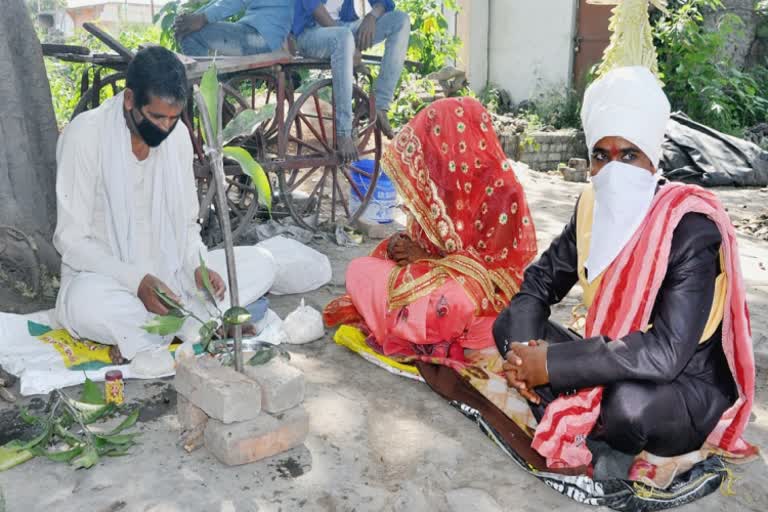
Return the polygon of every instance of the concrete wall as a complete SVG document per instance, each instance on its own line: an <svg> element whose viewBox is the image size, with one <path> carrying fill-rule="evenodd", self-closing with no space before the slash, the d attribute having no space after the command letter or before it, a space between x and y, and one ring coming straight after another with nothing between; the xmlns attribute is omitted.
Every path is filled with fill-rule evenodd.
<svg viewBox="0 0 768 512"><path fill-rule="evenodd" d="M543 171L551 171L557 169L559 163L566 163L572 158L587 158L585 137L583 132L574 130L563 130L555 132L534 132L525 136L524 141L519 134L508 134L500 136L500 141L505 152L508 157L525 163L534 170Z"/></svg>
<svg viewBox="0 0 768 512"><path fill-rule="evenodd" d="M488 82L509 92L513 100L517 102L534 97L537 93L570 86L571 82L577 0L459 0L461 10L457 22L457 33L464 43L459 59L459 66L468 71L470 84L477 92Z"/></svg>

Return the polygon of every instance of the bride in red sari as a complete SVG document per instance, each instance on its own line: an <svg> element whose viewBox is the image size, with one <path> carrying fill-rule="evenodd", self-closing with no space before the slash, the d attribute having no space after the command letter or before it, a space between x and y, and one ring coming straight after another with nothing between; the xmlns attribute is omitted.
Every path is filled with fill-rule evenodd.
<svg viewBox="0 0 768 512"><path fill-rule="evenodd" d="M452 98L437 101L418 114L397 136L384 155L383 166L402 199L408 220L406 231L382 242L369 257L359 258L350 263L346 276L347 295L326 306L325 318L330 327L344 323L364 324L370 334L369 343L383 355L418 356L464 361L464 349L480 349L493 346L492 326L495 318L519 289L524 269L537 253L535 231L523 190L495 135L490 116L478 101L470 98Z"/></svg>

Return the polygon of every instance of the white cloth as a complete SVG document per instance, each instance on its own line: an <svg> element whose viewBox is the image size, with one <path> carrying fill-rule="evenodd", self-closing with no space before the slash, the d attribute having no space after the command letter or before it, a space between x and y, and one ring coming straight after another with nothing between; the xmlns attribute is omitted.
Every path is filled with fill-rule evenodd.
<svg viewBox="0 0 768 512"><path fill-rule="evenodd" d="M305 293L319 288L330 282L332 278L332 266L327 256L293 239L280 236L276 236L261 242L256 246L270 254L274 261L276 274L270 292L275 295L281 295Z"/></svg>
<svg viewBox="0 0 768 512"><path fill-rule="evenodd" d="M661 155L661 145L664 139L665 129L670 116L670 104L657 79L647 68L638 66L615 68L590 85L585 92L581 116L590 155L597 141L608 136L616 136L624 138L637 146L650 160L657 170Z"/></svg>
<svg viewBox="0 0 768 512"><path fill-rule="evenodd" d="M588 282L594 281L615 259L640 226L647 214L653 200L658 181L657 175L651 173L646 169L616 161L612 161L603 167L597 175L591 178L595 196L589 253L586 262Z"/></svg>
<svg viewBox="0 0 768 512"><path fill-rule="evenodd" d="M163 340L140 329L150 316L136 295L139 284L146 274L155 274L186 301L196 299L193 273L199 264L199 255L208 253L199 235L197 194L192 169L193 152L189 135L183 126L178 126L158 148L152 148L144 161L138 161L131 149L130 136L123 114L122 93L109 100L97 109L80 114L66 128L60 137L57 149L57 207L58 221L54 237L54 245L62 256L61 284L56 307L56 319L75 336L118 345L124 356L130 358L138 352L162 344Z"/></svg>
<svg viewBox="0 0 768 512"><path fill-rule="evenodd" d="M193 152L189 136L183 126L178 126L158 148L151 149L148 158L139 163L131 150L129 134L122 113L121 94L96 109L80 114L67 126L59 139L57 151L57 209L58 221L53 242L62 257L62 285L79 272L90 272L111 277L127 289L135 293L144 274L151 273L164 280L175 292L180 293L184 276L191 276L199 261L199 254L207 253L199 235L197 192L192 171ZM167 241L160 240L163 233L179 247L169 251ZM114 191L115 182L123 184L124 191ZM165 209L157 205L167 202ZM174 187L169 191L166 182ZM169 201L160 201L167 195ZM117 229L125 231L119 236Z"/></svg>
<svg viewBox="0 0 768 512"><path fill-rule="evenodd" d="M328 0L325 4L326 9L331 17L332 18L337 21L341 20L340 19L340 15L342 7L344 3L344 0Z"/></svg>

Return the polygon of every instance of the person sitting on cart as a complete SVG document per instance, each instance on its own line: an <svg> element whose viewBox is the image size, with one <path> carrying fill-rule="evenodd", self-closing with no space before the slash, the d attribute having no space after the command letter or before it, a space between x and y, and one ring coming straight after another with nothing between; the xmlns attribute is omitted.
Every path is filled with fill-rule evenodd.
<svg viewBox="0 0 768 512"><path fill-rule="evenodd" d="M387 119L387 112L394 96L394 89L403 70L410 34L409 14L396 10L394 0L369 0L372 9L361 19L357 16L353 0L296 0L292 32L296 39L298 50L304 55L316 58L330 58L331 63L334 95L336 99L336 114L337 150L343 161L349 162L357 159L357 151L352 132L352 107L353 73L356 54L384 41L385 49L380 73L376 82L374 95L377 114L377 122L384 135L391 139L394 133Z"/></svg>
<svg viewBox="0 0 768 512"><path fill-rule="evenodd" d="M138 52L127 68L126 89L92 110L80 114L67 125L59 139L57 149L57 224L52 243L62 256L61 281L55 312L58 322L75 337L113 345L112 358L115 362L134 358L137 353L162 347L171 340L141 329L155 315L168 315L169 309L157 293L158 289L200 315L206 314L206 305L197 297L203 288L201 258L208 252L201 239L197 217L199 208L193 172L193 149L188 130L179 121L188 98L189 88L184 66L172 52L158 45ZM208 270L218 300L225 299L225 284L221 274ZM178 335L186 341L196 341L199 328L188 321Z"/></svg>
<svg viewBox="0 0 768 512"><path fill-rule="evenodd" d="M206 56L210 55L233 56L251 55L277 51L284 47L290 29L292 17L293 0L217 0L193 13L178 16L174 25L176 38L180 43L183 53L190 56ZM238 22L228 22L223 20L244 11L244 15Z"/></svg>

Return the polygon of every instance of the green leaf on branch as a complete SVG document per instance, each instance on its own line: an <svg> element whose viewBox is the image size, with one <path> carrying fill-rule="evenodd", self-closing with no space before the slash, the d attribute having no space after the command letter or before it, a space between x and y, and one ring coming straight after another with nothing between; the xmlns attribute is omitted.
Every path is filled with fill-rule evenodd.
<svg viewBox="0 0 768 512"><path fill-rule="evenodd" d="M208 300L212 302L215 306L217 303L209 272L206 264L202 254L199 254L199 266L204 287Z"/></svg>
<svg viewBox="0 0 768 512"><path fill-rule="evenodd" d="M66 450L58 451L49 451L41 449L35 450L37 455L43 456L55 462L69 462L82 453L85 445L79 444Z"/></svg>
<svg viewBox="0 0 768 512"><path fill-rule="evenodd" d="M206 352L209 349L210 343L218 327L218 322L215 320L210 320L201 326L199 331L200 337L200 343L203 348Z"/></svg>
<svg viewBox="0 0 768 512"><path fill-rule="evenodd" d="M0 472L4 471L29 460L33 458L35 455L32 450L23 448L21 442L14 440L0 447Z"/></svg>
<svg viewBox="0 0 768 512"><path fill-rule="evenodd" d="M223 143L226 144L239 137L252 135L259 125L265 121L274 117L276 108L275 104L267 104L258 110L246 109L242 111L233 119L227 125L222 132Z"/></svg>
<svg viewBox="0 0 768 512"><path fill-rule="evenodd" d="M272 200L272 192L270 182L268 177L262 166L257 162L253 158L245 149L238 147L228 146L223 148L223 155L238 162L243 171L250 176L257 193L259 203L271 212Z"/></svg>
<svg viewBox="0 0 768 512"><path fill-rule="evenodd" d="M178 302L173 299L162 290L159 288L155 288L155 293L158 297L165 305L173 310L183 311L183 306Z"/></svg>
<svg viewBox="0 0 768 512"><path fill-rule="evenodd" d="M79 456L71 460L70 464L76 468L83 468L87 469L95 465L99 460L99 456L95 446L87 445Z"/></svg>
<svg viewBox="0 0 768 512"><path fill-rule="evenodd" d="M108 444L117 445L131 445L135 444L135 438L141 434L137 432L137 433L124 434L106 435L97 435L96 438L102 440Z"/></svg>
<svg viewBox="0 0 768 512"><path fill-rule="evenodd" d="M162 336L167 336L175 333L179 331L187 317L170 314L168 315L156 316L141 328L151 334L156 334Z"/></svg>
<svg viewBox="0 0 768 512"><path fill-rule="evenodd" d="M122 422L110 432L105 435L110 436L115 435L133 426L137 421L139 417L139 408L132 410L131 414L127 416L125 420Z"/></svg>
<svg viewBox="0 0 768 512"><path fill-rule="evenodd" d="M200 91L203 97L211 125L212 133L214 141L217 136L217 124L219 104L219 83L217 73L217 69L214 62L212 62L201 78L200 85Z"/></svg>
<svg viewBox="0 0 768 512"><path fill-rule="evenodd" d="M88 404L105 405L106 403L103 391L103 388L95 383L87 377L83 385L83 389L80 397L80 401Z"/></svg>
<svg viewBox="0 0 768 512"><path fill-rule="evenodd" d="M223 322L227 325L233 326L240 325L247 323L251 318L251 314L244 307L236 306L232 307L225 312L223 316Z"/></svg>

